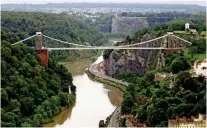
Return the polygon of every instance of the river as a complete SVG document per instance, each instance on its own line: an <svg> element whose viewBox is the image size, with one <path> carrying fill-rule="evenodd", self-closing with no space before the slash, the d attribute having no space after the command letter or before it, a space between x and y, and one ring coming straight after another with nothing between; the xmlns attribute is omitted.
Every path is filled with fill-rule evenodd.
<svg viewBox="0 0 207 128"><path fill-rule="evenodd" d="M73 82L76 87L77 91L76 92L76 102L74 106L64 110L58 116L54 117L54 122L42 126L46 127L66 127L64 128L73 127L98 127L99 122L100 120L104 120L114 111L117 106L121 105L122 101L123 93L118 89L90 79L84 71L93 62L85 61L83 62L78 62L73 64L69 64L65 67L67 67L70 73L71 71L73 75ZM99 62L103 61L103 59L101 55L93 64L99 63Z"/></svg>

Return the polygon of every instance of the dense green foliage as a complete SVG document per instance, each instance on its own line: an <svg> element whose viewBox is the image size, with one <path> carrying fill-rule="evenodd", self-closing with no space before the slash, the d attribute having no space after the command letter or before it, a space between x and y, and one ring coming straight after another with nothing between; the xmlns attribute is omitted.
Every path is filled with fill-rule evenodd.
<svg viewBox="0 0 207 128"><path fill-rule="evenodd" d="M206 31L206 16L204 15L191 15L193 16L178 18L180 19L176 19L167 23L168 24L161 24L156 26L155 29L155 30L168 29L168 31L170 31L183 30L184 32L185 27L184 25L187 21L190 25L190 29L195 29L200 33L202 31Z"/></svg>
<svg viewBox="0 0 207 128"><path fill-rule="evenodd" d="M192 45L193 47L194 45L194 49L193 50L197 53L205 53L206 51L206 39L204 38L199 38L201 39L193 40Z"/></svg>
<svg viewBox="0 0 207 128"><path fill-rule="evenodd" d="M140 12L124 12L120 14L121 16L132 17L146 17L150 27L152 28L155 27L156 24L159 24L168 22L181 17L187 17L191 15L192 14L177 12L169 12L153 13L146 13L144 14Z"/></svg>
<svg viewBox="0 0 207 128"><path fill-rule="evenodd" d="M2 18L1 20L2 30L8 32L8 35L16 35L13 37L17 39L17 40L11 40L14 41L18 41L18 37L19 39L23 39L31 35L35 34L36 31L40 31L44 34L58 39L63 40L70 42L75 42L81 44L85 44L86 41L92 45L100 45L104 43L105 43L106 39L99 31L93 28L79 20L75 17L73 17L64 13L60 14L47 13L33 12L2 12ZM10 37L7 41L11 41ZM31 41L28 45L32 45Z"/></svg>
<svg viewBox="0 0 207 128"><path fill-rule="evenodd" d="M203 32L201 31L206 31L206 19L205 15L191 15L187 17L180 17L180 18L164 23L154 25L156 26L152 29L148 29L150 28L143 30L137 31L137 33L144 33L141 31L147 32L145 31L159 34L165 34L166 32L181 31L185 31L185 24L187 21L190 25L191 30L192 29L196 29L198 32L199 33ZM136 33L135 35L137 35Z"/></svg>
<svg viewBox="0 0 207 128"><path fill-rule="evenodd" d="M146 76L140 78L135 74L129 72L120 75L117 77L131 83L127 88L122 105L122 114L131 114L141 121L147 124L147 126L154 127L168 127L168 119L174 119L178 116L179 117L186 117L197 116L198 113L206 114L206 104L204 103L206 99L206 78L202 76L195 77L195 76L191 74L189 70L195 59L193 56L187 56L182 52L164 52L165 64L161 69L149 71L144 75ZM178 19L164 24L157 25L154 29L146 28L138 31L132 36L128 36L125 42L120 43L130 42L147 34L151 33L157 36L162 35L169 31L183 31L185 26L183 25L187 22L191 23L191 28L197 29L198 33L205 29L205 17L198 15L190 17ZM205 53L206 48L205 39L204 39L198 35L188 34L182 33L184 34L178 35L188 40L193 43L192 44L187 51L191 54ZM167 77L163 80L155 81L155 73L166 73ZM110 56L106 53L110 52L106 52L105 56ZM140 99L145 100L140 103ZM172 73L172 75L169 74Z"/></svg>
<svg viewBox="0 0 207 128"><path fill-rule="evenodd" d="M127 87L127 91L124 96L124 100L122 104L122 114L129 113L134 115L137 119L148 124L146 125L152 127L158 126L156 127L166 127L168 119L175 119L177 115L180 117L187 116L185 117L195 116L199 113L206 114L206 105L204 102L206 99L206 92L205 87L206 83L205 78L201 76L197 77L193 77L189 72L185 71L181 71L176 75L170 77L160 81L154 81L155 74L160 71L148 71L144 77L140 78L134 74L128 73L124 74L120 77L128 82L133 83ZM173 57L170 58L170 56L173 56L170 52L169 58L167 64L170 65L175 61L184 59L182 61L186 62L182 55L179 60L177 57L171 61L171 64L168 64ZM152 100L139 103L136 99L138 98L147 98ZM183 67L188 67L189 64L185 63L187 64L183 64ZM170 88L170 82L175 86L172 88ZM184 91L179 90L184 87ZM173 70L168 69L172 72ZM174 80L175 77L175 82Z"/></svg>
<svg viewBox="0 0 207 128"><path fill-rule="evenodd" d="M198 30L202 30L205 31L205 14L199 14L195 15L186 13L178 12L171 12L151 13L144 13L144 14L140 12L125 12L118 14L118 16L125 17L146 17L150 28L155 28L155 30L165 30L169 28L168 32L172 28L172 30L184 30L184 25L187 21L188 22L190 23L190 27ZM89 17L79 16L79 18L80 18L92 26L96 27L98 29L102 32L109 33L107 32L111 32L111 28L112 18L114 18L114 14L104 13L97 13L93 14L89 13L85 13L88 15L93 17ZM112 33L107 36L109 36L113 35L114 36L119 35L119 33ZM92 16L97 16L95 17Z"/></svg>
<svg viewBox="0 0 207 128"><path fill-rule="evenodd" d="M2 16L1 23L2 30L1 34L3 39L11 43L14 43L18 41L26 38L30 36L35 34L35 32L40 31L45 35L58 39L65 41L70 42L87 45L88 42L91 45L95 45L95 46L104 44L104 43L108 42L107 38L101 33L96 29L88 25L74 16L63 13L61 14L46 13L36 12L2 12ZM54 57L62 61L64 60L65 61L69 59L74 59L70 57L74 55L77 59L81 56L82 56L86 58L90 55L96 53L96 51L88 51L87 50L88 54L82 54L81 52L77 51L54 51L56 52L51 52L51 53L50 57ZM66 44L62 44L57 42L58 41L53 41L44 38L44 43L45 47L71 47ZM28 45L34 47L34 39L32 39L27 41L24 43ZM4 38L6 37L11 37L9 38Z"/></svg>
<svg viewBox="0 0 207 128"><path fill-rule="evenodd" d="M183 57L177 57L179 58L175 58L172 62L170 68L171 66L172 73L176 74L177 73L181 71L183 71L191 68L191 66L189 62Z"/></svg>
<svg viewBox="0 0 207 128"><path fill-rule="evenodd" d="M75 101L75 94L76 88L72 82L72 76L67 70L64 66L57 64L54 60L50 59L48 65L45 67L41 66L39 57L37 55L33 50L22 44L20 44L13 46L9 43L3 40L1 50L1 71L2 75L1 80L1 127L32 127L39 126L44 123L51 122L53 116L59 113L63 107L71 106ZM69 89L73 92L69 94Z"/></svg>

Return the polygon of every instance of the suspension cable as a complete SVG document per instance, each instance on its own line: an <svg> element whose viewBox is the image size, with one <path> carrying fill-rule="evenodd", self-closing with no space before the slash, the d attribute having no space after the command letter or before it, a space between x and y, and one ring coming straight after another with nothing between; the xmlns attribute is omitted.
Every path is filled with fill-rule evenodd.
<svg viewBox="0 0 207 128"><path fill-rule="evenodd" d="M168 49L164 47L119 47L121 48L113 47L87 47L89 48L83 47L77 47L75 48L46 48L49 50L87 50L102 49L110 49L115 50L113 49L121 50L119 49L126 50L136 50L140 49L143 50L141 49L146 50L157 50ZM178 47L180 48L169 48L172 50L176 50L185 49L182 47Z"/></svg>
<svg viewBox="0 0 207 128"><path fill-rule="evenodd" d="M166 35L153 39L142 42L134 44L127 45L117 46L118 47L126 47L139 45L148 43L149 42L150 42L163 38L167 36L168 35Z"/></svg>
<svg viewBox="0 0 207 128"><path fill-rule="evenodd" d="M171 35L171 36L175 36L174 37L179 39L185 42L186 42L191 45L192 43L186 40L179 37L175 35Z"/></svg>
<svg viewBox="0 0 207 128"><path fill-rule="evenodd" d="M17 42L11 45L15 45L19 43L27 40L34 37L35 36L37 35L33 35L27 38Z"/></svg>
<svg viewBox="0 0 207 128"><path fill-rule="evenodd" d="M61 41L61 40L50 37L42 34L42 36L43 36L52 40L53 40L63 43L72 45L76 46L85 47L94 47L92 46L82 45L71 43L65 41Z"/></svg>

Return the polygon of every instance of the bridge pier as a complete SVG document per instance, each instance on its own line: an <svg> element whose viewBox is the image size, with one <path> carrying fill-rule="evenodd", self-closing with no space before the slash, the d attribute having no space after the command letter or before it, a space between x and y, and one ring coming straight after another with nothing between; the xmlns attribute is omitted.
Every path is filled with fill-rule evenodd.
<svg viewBox="0 0 207 128"><path fill-rule="evenodd" d="M41 63L44 67L45 66L47 65L49 56L48 49L43 49L42 41L43 43L42 37L42 33L40 32L36 32L35 43L35 50L39 57L40 57Z"/></svg>

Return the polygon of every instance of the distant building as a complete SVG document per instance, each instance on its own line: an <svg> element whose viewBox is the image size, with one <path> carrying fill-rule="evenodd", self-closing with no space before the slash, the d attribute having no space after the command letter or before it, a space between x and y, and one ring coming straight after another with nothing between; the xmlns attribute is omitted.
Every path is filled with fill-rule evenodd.
<svg viewBox="0 0 207 128"><path fill-rule="evenodd" d="M196 29L189 29L189 31L192 35L193 34L197 35L198 33Z"/></svg>
<svg viewBox="0 0 207 128"><path fill-rule="evenodd" d="M197 34L197 30L195 29L190 29L190 25L191 24L187 23L185 25L185 31L188 31L193 34Z"/></svg>
<svg viewBox="0 0 207 128"><path fill-rule="evenodd" d="M156 73L155 76L154 81L158 81L163 80L168 76L166 74L158 73Z"/></svg>
<svg viewBox="0 0 207 128"><path fill-rule="evenodd" d="M168 73L156 73L155 76L154 81L160 81L166 79L164 78L169 78L173 76L172 74Z"/></svg>
<svg viewBox="0 0 207 128"><path fill-rule="evenodd" d="M126 121L125 123L127 127L146 127L146 124L144 123L142 123L134 117L132 116L134 115L122 115L121 118L124 119L125 117Z"/></svg>
<svg viewBox="0 0 207 128"><path fill-rule="evenodd" d="M146 97L135 97L136 104L137 103L142 103L151 102L152 98Z"/></svg>
<svg viewBox="0 0 207 128"><path fill-rule="evenodd" d="M177 118L174 120L168 120L168 127L184 128L205 128L206 126L206 115L200 114L199 113L198 118L193 117L193 116L190 118L184 118L186 117L181 118Z"/></svg>

